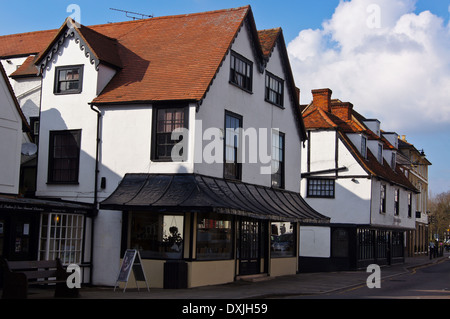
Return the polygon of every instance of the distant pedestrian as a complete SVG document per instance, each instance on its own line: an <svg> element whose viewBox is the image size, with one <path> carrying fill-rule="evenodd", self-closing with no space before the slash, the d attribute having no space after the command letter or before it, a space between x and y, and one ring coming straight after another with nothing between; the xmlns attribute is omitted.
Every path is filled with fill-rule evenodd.
<svg viewBox="0 0 450 319"><path fill-rule="evenodd" d="M429 251L430 249L429 255L430 253L430 258L431 260L435 252L435 245L433 241L431 241L429 245Z"/></svg>

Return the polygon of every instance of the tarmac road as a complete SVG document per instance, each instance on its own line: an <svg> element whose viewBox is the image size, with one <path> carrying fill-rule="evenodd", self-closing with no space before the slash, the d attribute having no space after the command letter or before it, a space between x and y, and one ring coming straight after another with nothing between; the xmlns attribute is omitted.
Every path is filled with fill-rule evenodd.
<svg viewBox="0 0 450 319"><path fill-rule="evenodd" d="M343 290L319 295L323 299L450 299L450 259L448 258L433 264L424 265L410 270L410 272L388 278L382 279L380 288L368 288L367 284L363 284ZM296 296L295 299L300 299L317 298L318 296Z"/></svg>

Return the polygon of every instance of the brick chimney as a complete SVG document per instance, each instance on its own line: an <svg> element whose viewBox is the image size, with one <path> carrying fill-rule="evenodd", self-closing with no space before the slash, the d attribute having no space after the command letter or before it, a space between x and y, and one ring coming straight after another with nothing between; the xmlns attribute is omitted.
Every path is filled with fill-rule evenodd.
<svg viewBox="0 0 450 319"><path fill-rule="evenodd" d="M315 107L319 108L326 112L331 112L331 99L332 91L329 89L315 89L317 90L312 90L313 99L313 103Z"/></svg>
<svg viewBox="0 0 450 319"><path fill-rule="evenodd" d="M338 101L340 102L335 102L331 107L331 113L340 118L341 120L346 121L351 120L352 116L353 104L348 102L342 102Z"/></svg>

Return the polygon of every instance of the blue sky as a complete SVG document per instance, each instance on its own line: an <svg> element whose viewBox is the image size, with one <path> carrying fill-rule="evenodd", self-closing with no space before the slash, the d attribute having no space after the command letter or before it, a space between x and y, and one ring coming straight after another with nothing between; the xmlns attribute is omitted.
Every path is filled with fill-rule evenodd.
<svg viewBox="0 0 450 319"><path fill-rule="evenodd" d="M148 0L125 1L121 0L98 1L74 0L9 1L1 0L3 7L0 13L0 35L59 28L66 17L73 13L66 10L71 3L80 6L81 23L85 25L99 24L129 20L124 14L110 9L114 8L158 16L181 14L251 5L258 30L282 26L296 81L302 92L302 103L309 103L311 89L327 87L333 90L333 97L353 103L356 110L365 116L379 119L383 129L407 136L407 140L419 149L424 149L427 157L433 164L430 168L430 190L435 194L450 190L450 166L446 163L450 157L450 52L449 0L301 0L226 0L168 0L164 1ZM371 17L373 3L379 7L380 26L373 29L367 28L367 22Z"/></svg>

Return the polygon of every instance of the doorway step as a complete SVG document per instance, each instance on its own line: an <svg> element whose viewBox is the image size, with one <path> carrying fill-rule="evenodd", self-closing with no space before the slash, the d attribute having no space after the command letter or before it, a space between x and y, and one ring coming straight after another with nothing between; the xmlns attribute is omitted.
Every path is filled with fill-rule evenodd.
<svg viewBox="0 0 450 319"><path fill-rule="evenodd" d="M272 280L274 277L269 276L267 273L261 273L263 274L244 275L238 276L236 277L236 281L240 281L238 280L249 282L258 282Z"/></svg>

